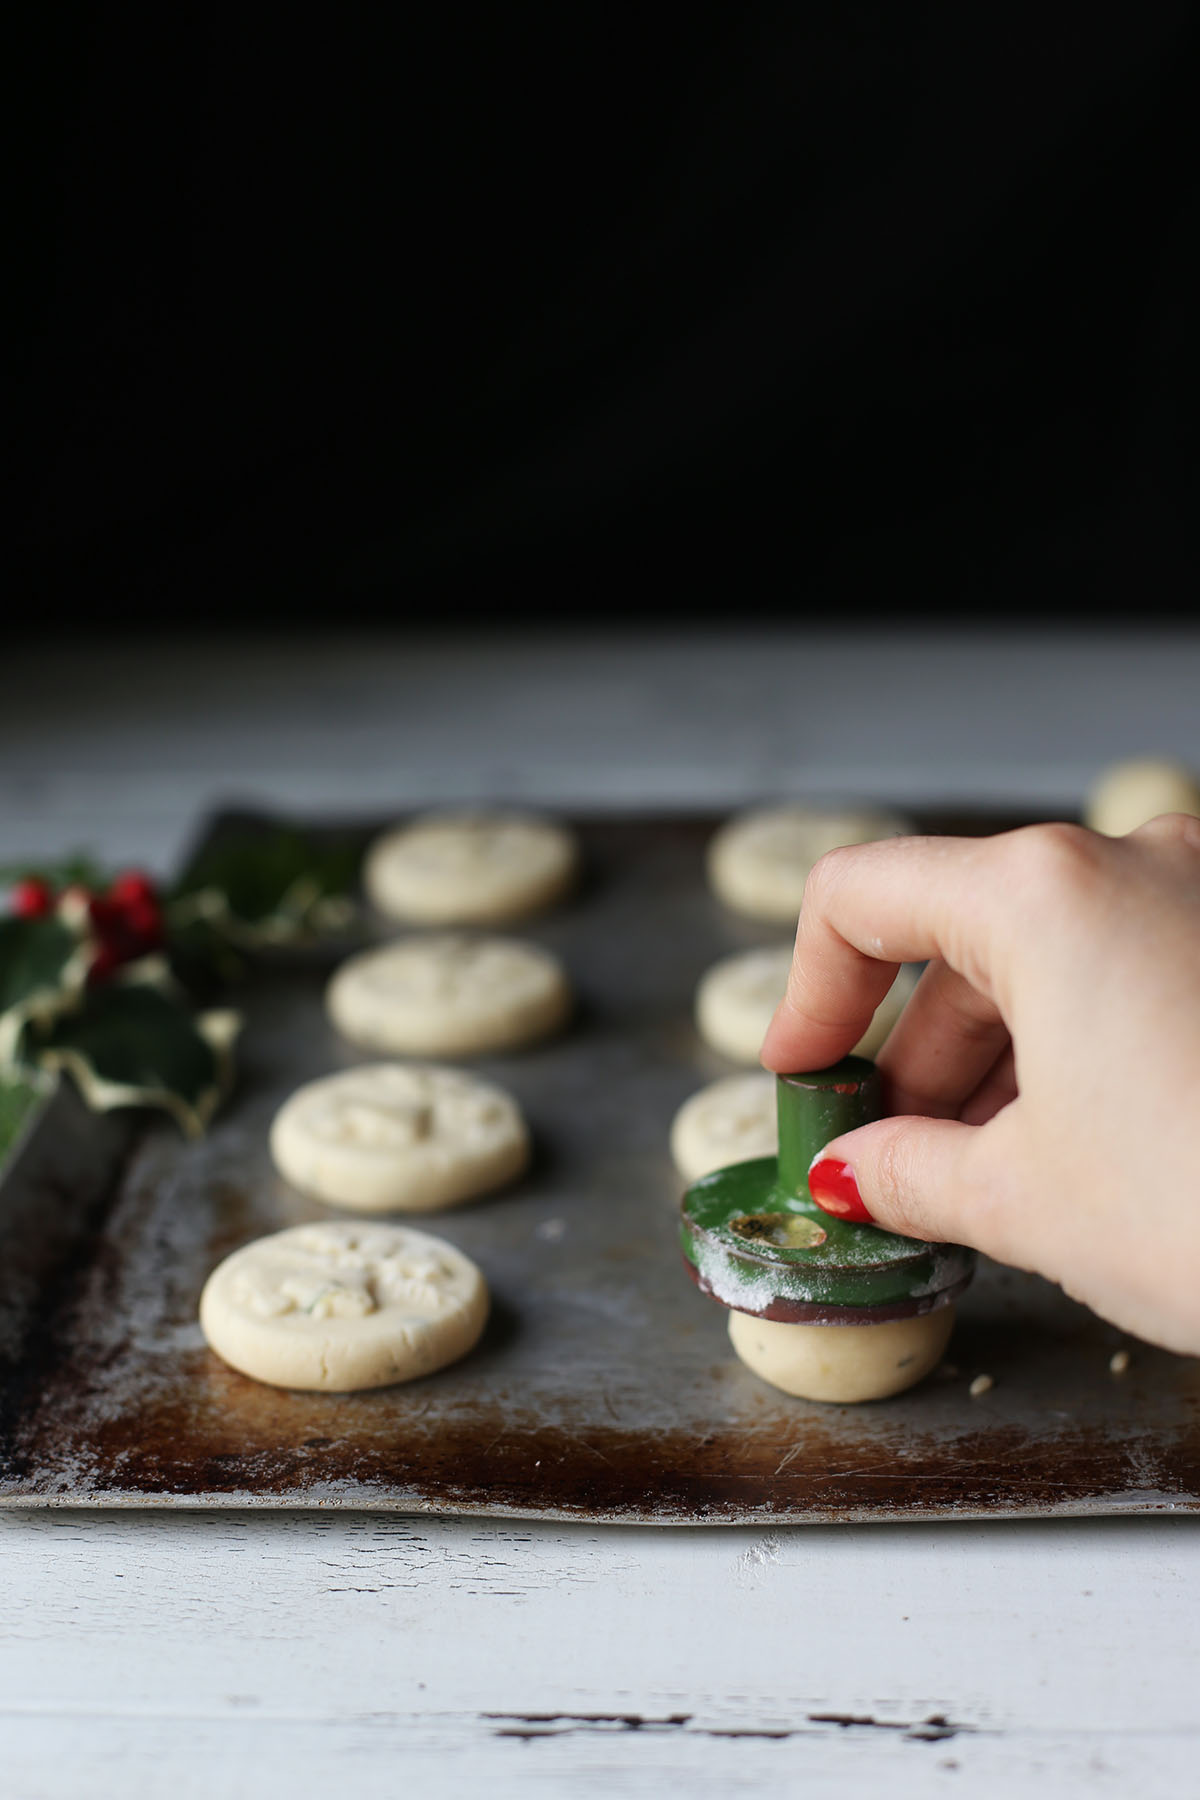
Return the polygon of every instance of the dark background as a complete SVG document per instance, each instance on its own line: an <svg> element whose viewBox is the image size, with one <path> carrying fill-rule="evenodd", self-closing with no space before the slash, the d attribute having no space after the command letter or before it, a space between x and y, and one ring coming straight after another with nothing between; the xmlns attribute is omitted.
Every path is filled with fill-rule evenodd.
<svg viewBox="0 0 1200 1800"><path fill-rule="evenodd" d="M1099 15L1091 5L620 8L594 5L460 7L262 16L55 14L32 25L23 89L24 325L15 433L23 614L42 630L70 606L111 629L290 622L301 609L346 624L628 618L981 620L1172 616L1195 609L1195 389L1188 356L1197 318L1197 21L1190 6L1146 0Z"/></svg>

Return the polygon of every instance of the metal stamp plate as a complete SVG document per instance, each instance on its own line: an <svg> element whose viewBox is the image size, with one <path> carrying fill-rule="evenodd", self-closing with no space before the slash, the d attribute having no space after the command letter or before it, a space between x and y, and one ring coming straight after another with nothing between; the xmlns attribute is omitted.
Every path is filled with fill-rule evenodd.
<svg viewBox="0 0 1200 1800"><path fill-rule="evenodd" d="M577 897L522 931L563 955L579 996L575 1022L557 1041L476 1064L518 1095L537 1138L535 1167L517 1186L430 1221L483 1268L493 1295L492 1318L480 1347L461 1364L414 1384L337 1397L273 1390L235 1374L206 1349L195 1318L199 1292L214 1263L248 1238L332 1213L287 1188L267 1159L267 1127L278 1104L299 1082L362 1059L327 1026L321 1000L329 964L310 959L260 970L237 999L247 1013L236 1096L202 1143L184 1144L170 1124L92 1117L64 1086L30 1135L0 1191L0 1500L8 1505L359 1508L654 1524L743 1524L1200 1511L1200 1362L1136 1345L1124 1376L1108 1369L1121 1335L1038 1279L986 1265L962 1301L948 1368L907 1395L845 1409L791 1400L756 1380L729 1351L725 1314L686 1278L675 1238L681 1184L668 1158L667 1131L681 1101L730 1066L698 1042L690 1015L696 979L719 954L785 935L728 914L706 891L702 852L715 820L672 816L578 820L588 868ZM990 829L1011 821L929 818L929 828ZM967 1385L982 1372L995 1386L973 1400Z"/></svg>

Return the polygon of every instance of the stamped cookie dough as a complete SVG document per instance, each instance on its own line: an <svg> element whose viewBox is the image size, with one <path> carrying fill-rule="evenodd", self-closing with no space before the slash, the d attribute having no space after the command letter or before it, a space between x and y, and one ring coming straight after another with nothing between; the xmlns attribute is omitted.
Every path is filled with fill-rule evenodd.
<svg viewBox="0 0 1200 1800"><path fill-rule="evenodd" d="M516 1102L500 1088L462 1071L434 1066L381 1063L347 1070L310 1082L289 1097L274 1119L270 1135L271 1154L279 1172L299 1190L331 1204L371 1212L441 1210L510 1181L526 1169L530 1152L528 1131Z"/></svg>
<svg viewBox="0 0 1200 1800"><path fill-rule="evenodd" d="M1200 817L1200 782L1192 772L1180 765L1169 761L1146 758L1118 763L1104 772L1090 792L1085 810L1085 823L1092 829L1108 836L1123 836L1165 813L1184 813Z"/></svg>
<svg viewBox="0 0 1200 1800"><path fill-rule="evenodd" d="M547 820L520 812L434 812L383 834L371 847L364 862L364 881L369 899L387 917L412 923L473 924L499 923L527 916L555 903L575 881L579 855L573 833Z"/></svg>
<svg viewBox="0 0 1200 1800"><path fill-rule="evenodd" d="M488 1293L481 1272L468 1258L443 1240L404 1226L337 1222L303 1225L252 1242L225 1259L211 1274L201 1296L200 1323L210 1347L229 1365L260 1382L293 1389L345 1392L403 1382L427 1375L464 1356L480 1338L488 1313Z"/></svg>
<svg viewBox="0 0 1200 1800"><path fill-rule="evenodd" d="M774 1321L731 1310L727 1332L737 1356L756 1374L788 1395L842 1405L888 1398L918 1383L938 1365L952 1334L955 1317L953 1306L947 1305L925 1314L868 1325L805 1324Z"/></svg>
<svg viewBox="0 0 1200 1800"><path fill-rule="evenodd" d="M548 951L516 939L441 934L406 938L353 956L336 971L326 992L327 1007L334 1026L351 1042L376 1052L422 1056L468 1056L517 1047L549 1035L564 1023L570 1011L570 990L561 964Z"/></svg>
<svg viewBox="0 0 1200 1800"><path fill-rule="evenodd" d="M794 923L799 914L805 883L812 867L829 849L905 833L910 826L898 816L870 809L827 811L796 805L754 809L734 817L719 830L709 845L707 864L710 883L717 896L732 909L766 920Z"/></svg>
<svg viewBox="0 0 1200 1800"><path fill-rule="evenodd" d="M709 1084L683 1103L673 1121L670 1137L671 1154L681 1176L689 1183L719 1168L754 1158L774 1156L777 1149L775 1076L763 1071L726 1077Z"/></svg>
<svg viewBox="0 0 1200 1800"><path fill-rule="evenodd" d="M792 945L784 945L735 953L715 963L698 983L695 1004L697 1030L709 1045L734 1061L756 1064L767 1028L785 991L792 958ZM912 992L917 979L915 971L906 965L900 971L855 1049L856 1054L873 1057L889 1033Z"/></svg>

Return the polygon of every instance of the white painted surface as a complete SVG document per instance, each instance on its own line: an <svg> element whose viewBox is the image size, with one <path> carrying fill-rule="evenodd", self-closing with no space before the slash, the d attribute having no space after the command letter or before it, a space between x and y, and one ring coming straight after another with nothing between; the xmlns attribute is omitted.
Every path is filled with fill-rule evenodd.
<svg viewBox="0 0 1200 1800"><path fill-rule="evenodd" d="M172 859L199 811L219 796L329 812L355 804L365 812L445 797L525 796L578 804L714 806L780 792L874 797L886 801L981 801L1072 810L1104 762L1150 749L1200 764L1200 634L807 635L761 632L735 636L598 635L319 639L178 642L136 653L119 645L7 657L0 734L0 828L34 850L60 848L63 832L124 855Z"/></svg>
<svg viewBox="0 0 1200 1800"><path fill-rule="evenodd" d="M864 1794L1010 1794L1179 1796L1194 1791L1200 1757L1200 1536L1195 1519L815 1529L760 1533L593 1529L371 1517L0 1514L0 1794L7 1800L181 1800L346 1792L357 1796ZM464 655L458 641L184 647L9 660L0 744L0 859L87 844L103 857L169 866L202 809L230 797L322 812L488 794L599 804L734 804L771 791L863 793L887 800L984 800L1072 810L1099 764L1150 748L1200 763L1200 639L786 639L777 635L725 640L495 640ZM920 1724L935 1715L963 1728L948 1737Z"/></svg>
<svg viewBox="0 0 1200 1800"><path fill-rule="evenodd" d="M358 1517L57 1515L0 1518L5 1574L0 1602L0 1718L7 1794L25 1800L95 1795L229 1797L346 1792L359 1796L582 1795L868 1794L883 1779L892 1794L1011 1795L1026 1784L1054 1796L1187 1794L1200 1748L1196 1619L1200 1610L1200 1536L1186 1521L815 1529L773 1533L526 1528ZM835 1713L877 1722L840 1725L815 1716ZM931 1716L962 1729L943 1737Z"/></svg>

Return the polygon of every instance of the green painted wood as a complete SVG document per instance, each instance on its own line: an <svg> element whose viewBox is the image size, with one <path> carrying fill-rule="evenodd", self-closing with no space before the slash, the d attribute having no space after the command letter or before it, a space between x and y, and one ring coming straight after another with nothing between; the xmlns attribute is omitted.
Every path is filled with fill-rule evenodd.
<svg viewBox="0 0 1200 1800"><path fill-rule="evenodd" d="M779 1137L778 1176L779 1186L792 1195L808 1198L807 1175L812 1163L821 1150L835 1138L882 1117L882 1079L875 1064L865 1057L849 1056L837 1064L819 1071L777 1076L776 1095Z"/></svg>
<svg viewBox="0 0 1200 1800"><path fill-rule="evenodd" d="M795 1322L866 1323L927 1312L962 1291L973 1272L974 1253L964 1247L909 1239L874 1226L833 1219L808 1194L807 1172L816 1154L833 1138L881 1116L883 1083L873 1062L851 1056L827 1070L778 1076L779 1158L754 1159L716 1171L691 1184L683 1199L680 1238L688 1270L701 1288L727 1307L764 1317Z"/></svg>

